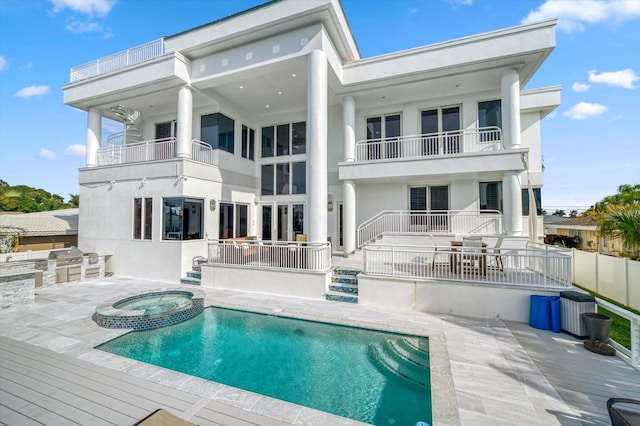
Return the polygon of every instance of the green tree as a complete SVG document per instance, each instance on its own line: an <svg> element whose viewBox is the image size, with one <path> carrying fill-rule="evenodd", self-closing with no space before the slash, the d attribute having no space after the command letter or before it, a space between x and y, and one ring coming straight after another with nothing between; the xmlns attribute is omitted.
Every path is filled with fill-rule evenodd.
<svg viewBox="0 0 640 426"><path fill-rule="evenodd" d="M17 211L27 213L62 209L71 207L64 200L62 196L56 194L52 194L40 188L34 188L24 185L10 186L4 181L0 181L0 211Z"/></svg>
<svg viewBox="0 0 640 426"><path fill-rule="evenodd" d="M552 215L560 217L564 217L566 216L566 212L563 210L554 210L556 211L552 213Z"/></svg>
<svg viewBox="0 0 640 426"><path fill-rule="evenodd" d="M618 192L614 195L604 197L602 200L596 203L595 209L600 212L604 212L611 206L640 205L640 184L631 185L627 184L623 184L617 188Z"/></svg>
<svg viewBox="0 0 640 426"><path fill-rule="evenodd" d="M625 249L630 253L632 258L636 259L640 259L640 205L631 204L623 206L612 206L607 211L600 214L598 221L598 225L601 235L605 237L616 238L620 239Z"/></svg>
<svg viewBox="0 0 640 426"><path fill-rule="evenodd" d="M578 217L578 211L576 210L571 210L569 214L570 219L571 218L575 218Z"/></svg>
<svg viewBox="0 0 640 426"><path fill-rule="evenodd" d="M74 208L78 208L80 203L79 196L78 194L69 194L70 198L69 202L70 206Z"/></svg>

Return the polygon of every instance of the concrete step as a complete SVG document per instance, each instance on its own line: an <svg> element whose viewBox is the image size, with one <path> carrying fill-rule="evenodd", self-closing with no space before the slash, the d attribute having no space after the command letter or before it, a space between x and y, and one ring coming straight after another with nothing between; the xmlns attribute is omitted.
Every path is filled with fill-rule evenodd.
<svg viewBox="0 0 640 426"><path fill-rule="evenodd" d="M180 281L181 284L196 285L201 285L201 283L200 279L193 278L189 277L182 277Z"/></svg>
<svg viewBox="0 0 640 426"><path fill-rule="evenodd" d="M188 278L194 278L200 280L201 278L201 271L187 271L186 275L187 275Z"/></svg>
<svg viewBox="0 0 640 426"><path fill-rule="evenodd" d="M330 284L329 286L329 290L336 292L347 293L351 295L357 295L358 293L358 288L357 284Z"/></svg>
<svg viewBox="0 0 640 426"><path fill-rule="evenodd" d="M345 295L347 294L340 292L330 291L325 294L325 296L326 300L331 301L343 302L350 303L358 303L358 296L356 295Z"/></svg>

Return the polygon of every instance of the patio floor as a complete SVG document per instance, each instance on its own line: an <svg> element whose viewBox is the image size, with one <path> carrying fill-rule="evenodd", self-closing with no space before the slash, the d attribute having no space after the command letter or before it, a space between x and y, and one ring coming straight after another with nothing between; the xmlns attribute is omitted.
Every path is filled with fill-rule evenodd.
<svg viewBox="0 0 640 426"><path fill-rule="evenodd" d="M132 424L157 408L164 408L197 424L260 425L294 424L299 425L353 425L357 422L95 350L93 346L120 335L125 331L99 328L91 318L97 305L104 301L161 288L175 288L179 285L114 277L82 283L63 284L39 290L34 304L0 309L0 424ZM605 404L607 398L616 396L640 399L640 372L618 357L605 357L583 350L581 342L566 335L533 329L524 324L378 308L317 300L299 299L262 294L224 291L200 287L206 294L205 304L324 321L423 335L440 336L445 350L432 373L439 377L432 384L435 410L454 411L456 416L434 415L434 425L609 425ZM447 395L447 377L453 385L453 395Z"/></svg>

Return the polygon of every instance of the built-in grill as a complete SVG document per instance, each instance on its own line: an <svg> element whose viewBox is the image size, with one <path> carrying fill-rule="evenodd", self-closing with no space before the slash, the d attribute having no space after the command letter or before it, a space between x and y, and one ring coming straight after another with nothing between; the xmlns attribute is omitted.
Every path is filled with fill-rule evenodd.
<svg viewBox="0 0 640 426"><path fill-rule="evenodd" d="M79 248L71 247L73 248L58 249L50 251L48 259L56 261L56 283L61 283L71 281L76 281L81 279L81 271L83 260L83 253Z"/></svg>
<svg viewBox="0 0 640 426"><path fill-rule="evenodd" d="M56 260L56 267L76 265L81 265L83 261L83 253L80 249L73 247L70 248L51 250L48 259L51 260Z"/></svg>

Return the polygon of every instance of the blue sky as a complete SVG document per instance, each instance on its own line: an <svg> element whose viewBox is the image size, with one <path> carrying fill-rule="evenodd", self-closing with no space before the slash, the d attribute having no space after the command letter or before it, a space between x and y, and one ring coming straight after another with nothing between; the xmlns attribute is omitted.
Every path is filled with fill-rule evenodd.
<svg viewBox="0 0 640 426"><path fill-rule="evenodd" d="M547 0L341 0L363 58L554 17L558 18L557 47L525 89L562 85L562 105L542 123L542 146L545 168L545 184L542 194L543 206L547 211L585 209L606 195L614 194L619 185L640 183L640 96L640 0ZM0 0L0 178L12 185L25 184L67 197L78 192L77 169L85 165L86 114L62 104L62 86L69 82L69 68L164 36L171 35L263 3L263 0Z"/></svg>

